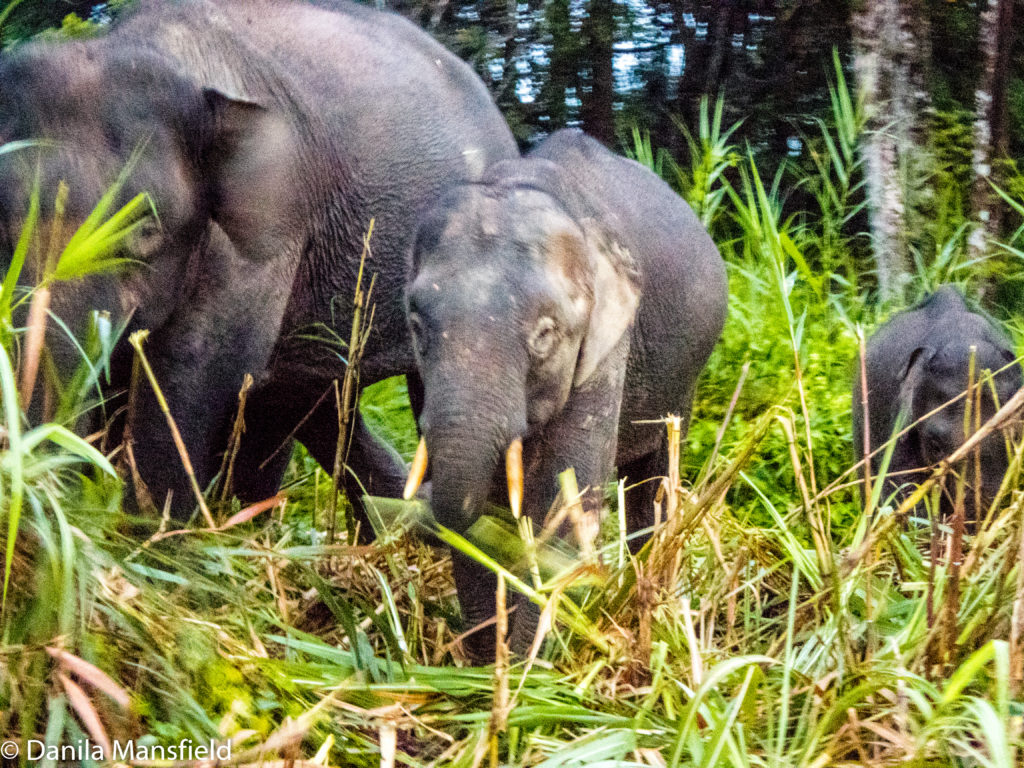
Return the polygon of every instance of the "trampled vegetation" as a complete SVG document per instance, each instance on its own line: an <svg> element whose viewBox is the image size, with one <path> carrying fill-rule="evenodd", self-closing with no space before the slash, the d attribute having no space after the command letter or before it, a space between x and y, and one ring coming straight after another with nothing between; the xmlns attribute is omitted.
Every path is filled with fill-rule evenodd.
<svg viewBox="0 0 1024 768"><path fill-rule="evenodd" d="M297 452L280 498L246 509L208 493L214 530L197 515L191 527L125 515L112 463L120 462L56 423L28 429L23 413L39 339L32 327L4 332L0 379L3 394L2 523L6 542L0 661L0 735L22 743L72 744L82 740L159 745L231 739L232 763L253 765L570 766L1017 766L1023 758L1024 507L1019 446L1000 499L967 541L962 563L949 556L957 532L917 510L903 526L878 482L864 503L850 437L850 390L861 338L897 307L872 304L856 150L862 120L841 79L833 92L833 115L809 141L816 164L810 171L784 167L767 179L751 155L733 144L716 105L706 103L683 165L659 153L638 133L629 149L680 189L712 231L730 267L730 318L700 388L694 421L670 468L657 533L637 559L629 559L618 527L618 488L610 487L603 543L590 557L570 558L540 535L543 584L535 586L519 563L506 562L508 588L526 588L544 607L551 639L539 654L485 668L464 667L456 636L462 631L444 553L415 537L416 505L381 504L388 521L373 547L324 538L332 491L329 475ZM997 267L1003 281L1020 279L1020 242L1010 241L983 264L968 261L964 222L950 208L919 233L918 290L951 280L976 288ZM88 249L54 256L51 280L69 279L104 264L113 244L145 211L143 200L127 211L100 210L73 244ZM81 371L55 411L65 423L95 398L115 330L98 319ZM398 382L391 381L364 396L364 411L407 452L415 441ZM45 304L45 285L24 297L12 288L35 221L28 220L0 299L0 313L9 326L14 303ZM509 540L502 523L483 521L457 547L494 554ZM954 182L939 168L932 179L938 200Z"/></svg>

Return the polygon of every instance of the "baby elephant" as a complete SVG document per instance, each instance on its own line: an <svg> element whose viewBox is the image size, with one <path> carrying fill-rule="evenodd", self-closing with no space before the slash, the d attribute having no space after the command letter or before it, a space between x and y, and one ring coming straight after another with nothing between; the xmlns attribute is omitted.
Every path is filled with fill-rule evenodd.
<svg viewBox="0 0 1024 768"><path fill-rule="evenodd" d="M967 389L971 351L974 346L976 381L986 369L993 373L998 403L993 399L992 388L987 384L982 388L981 419L982 424L1022 386L1022 374L1009 340L985 317L970 310L958 290L945 285L915 307L895 315L868 340L866 348L866 372L871 450L877 450L892 437L899 413L904 410L903 428L962 394ZM964 422L965 397L960 398L915 426L896 441L888 469L887 487L882 497L898 489L903 493L929 476L929 468L955 451L965 441ZM990 501L997 491L1009 461L1003 434L996 433L983 440L980 447L981 499ZM853 434L857 458L863 455L863 413L859 369L853 387ZM974 462L963 464L966 485L965 504L967 519L976 519ZM948 514L953 510L954 482L944 488L941 513ZM873 473L878 473L885 451L880 449L871 461Z"/></svg>
<svg viewBox="0 0 1024 768"><path fill-rule="evenodd" d="M601 503L601 489L616 467L629 484L644 483L627 494L627 518L631 531L652 526L655 482L643 482L667 473L667 451L664 424L641 423L676 413L688 419L696 380L721 333L726 313L727 287L724 264L712 240L690 208L656 175L634 162L615 155L577 130L557 131L523 159L495 163L479 183L465 184L445 196L421 219L407 289L407 312L423 389L418 416L423 439L420 455L430 460L433 512L440 523L461 533L472 524L489 498L505 496L506 481L513 510L520 506L538 528L558 493L557 474L574 467L580 487L597 489L583 501L592 509ZM454 576L467 627L475 626L494 614L495 580L490 572L455 553ZM523 650L532 638L537 618L532 606L519 601L510 619L512 649ZM473 633L467 647L475 658L493 654L493 630Z"/></svg>

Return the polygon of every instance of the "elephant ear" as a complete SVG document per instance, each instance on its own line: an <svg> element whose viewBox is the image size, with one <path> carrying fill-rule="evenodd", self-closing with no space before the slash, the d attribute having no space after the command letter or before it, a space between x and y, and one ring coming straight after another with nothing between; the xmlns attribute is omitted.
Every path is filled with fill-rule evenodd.
<svg viewBox="0 0 1024 768"><path fill-rule="evenodd" d="M212 116L213 135L203 160L213 212L212 216L227 235L243 258L264 262L278 257L289 247L288 234L292 229L292 212L297 203L295 142L289 122L281 115L255 102L227 95L215 89L208 88L203 90L207 106Z"/></svg>
<svg viewBox="0 0 1024 768"><path fill-rule="evenodd" d="M587 327L581 346L573 383L578 386L590 378L633 324L640 298L639 276L631 254L593 220L585 220L582 224L591 261L593 280L592 286L593 302Z"/></svg>
<svg viewBox="0 0 1024 768"><path fill-rule="evenodd" d="M906 362L899 375L899 391L898 398L899 410L905 414L906 423L912 420L914 394L926 374L927 365L937 351L931 346L921 346L914 349Z"/></svg>

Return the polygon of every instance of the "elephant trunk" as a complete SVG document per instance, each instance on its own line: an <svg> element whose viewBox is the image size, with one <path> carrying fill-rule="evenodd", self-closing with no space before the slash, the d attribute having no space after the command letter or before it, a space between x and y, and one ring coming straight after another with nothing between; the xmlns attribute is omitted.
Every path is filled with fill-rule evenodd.
<svg viewBox="0 0 1024 768"><path fill-rule="evenodd" d="M493 489L504 487L503 476L507 473L512 479L511 505L516 508L522 501L521 438L526 434L525 366L518 367L513 360L503 360L502 364L483 366L433 364L423 368L426 397L420 420L423 442L418 464L429 464L431 479L431 507L438 523L460 534L465 533L481 513ZM494 658L494 626L487 623L495 610L496 577L485 567L457 550L452 552L452 569L465 629L468 633L462 646L472 660L482 663ZM511 452L512 459L502 461ZM413 492L411 483L406 492Z"/></svg>
<svg viewBox="0 0 1024 768"><path fill-rule="evenodd" d="M521 444L519 440L525 429L525 407L520 408L509 405L506 398L479 398L449 395L441 406L433 408L428 402L422 418L426 459L429 464L432 484L431 503L435 517L440 524L458 532L464 532L480 514L495 484L505 474L506 462L512 461L510 493L513 506L519 506L522 497Z"/></svg>
<svg viewBox="0 0 1024 768"><path fill-rule="evenodd" d="M481 513L504 468L502 458L511 443L517 443L520 432L511 427L513 422L506 413L483 416L466 405L454 406L444 414L430 413L423 435L431 473L431 505L437 523L463 535ZM475 663L484 663L493 658L495 650L494 627L486 624L495 611L496 578L494 574L457 550L452 552L453 575L460 603L464 630L469 632L463 643L464 650Z"/></svg>
<svg viewBox="0 0 1024 768"><path fill-rule="evenodd" d="M468 529L481 512L490 494L504 449L510 440L507 431L500 425L468 425L468 430L452 427L439 427L426 434L426 438L432 481L431 504L435 517L440 524L460 533Z"/></svg>

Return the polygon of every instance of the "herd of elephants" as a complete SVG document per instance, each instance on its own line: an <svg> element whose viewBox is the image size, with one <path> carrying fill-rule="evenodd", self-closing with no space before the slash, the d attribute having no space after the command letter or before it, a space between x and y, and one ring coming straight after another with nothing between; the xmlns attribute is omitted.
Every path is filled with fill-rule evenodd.
<svg viewBox="0 0 1024 768"><path fill-rule="evenodd" d="M631 532L652 526L654 494L669 457L661 418L670 413L688 417L696 381L723 328L727 306L727 274L717 248L690 208L659 177L576 130L557 131L523 156L482 82L468 66L401 17L342 0L150 0L94 40L24 43L0 57L0 145L21 149L0 153L0 252L8 263L34 195L42 204L37 232L52 239L38 253L58 251L118 177L121 203L146 192L157 214L125 241L126 268L52 285L47 345L53 372L67 376L80 361L73 335L84 333L94 311L108 312L114 324L151 331L146 351L203 488L214 479L229 441L244 375L253 375L231 486L241 500L260 500L275 494L296 439L325 467L332 467L339 435L335 382L345 374L345 354L324 338L348 339L365 235L374 222L364 272L374 276L372 321L358 367L361 386L404 373L422 439L418 465L430 467L429 501L438 522L462 532L512 477L514 504L539 524L557 495L559 471L573 466L580 486L598 490L615 473L628 479L627 522ZM978 370L1001 371L984 399L987 414L1023 385L1010 342L954 289L946 287L883 326L866 346L870 447L888 442L901 409L913 420L963 392L972 353ZM130 439L137 487L181 518L192 515L195 499L159 401L147 386L126 397L134 353L125 341L113 351L105 404L77 426L85 433L104 427L113 445ZM401 497L408 470L393 449L376 438L356 412L343 485L359 515L362 494ZM963 399L920 423L897 441L888 468L901 488L964 441ZM453 552L454 578L467 628L484 622L494 614L495 577L478 563ZM1009 463L1003 438L996 434L983 443L983 492L991 497ZM532 606L521 600L510 618L511 646L527 648L538 618ZM495 641L485 628L465 640L471 658L487 659ZM31 286L45 266L29 257L21 281ZM45 419L46 397L32 397L28 419ZM853 434L859 442L862 420L860 392L854 394ZM63 214L53 214L58 187L66 190ZM600 491L585 494L585 504L600 504Z"/></svg>

